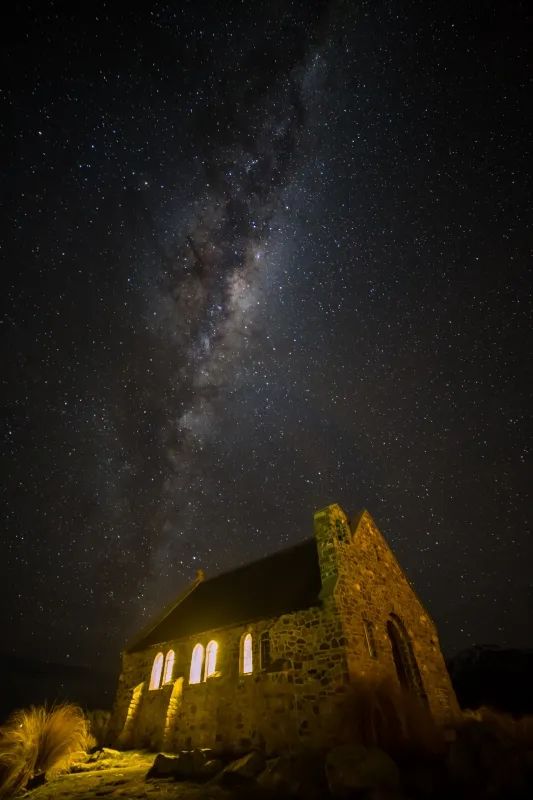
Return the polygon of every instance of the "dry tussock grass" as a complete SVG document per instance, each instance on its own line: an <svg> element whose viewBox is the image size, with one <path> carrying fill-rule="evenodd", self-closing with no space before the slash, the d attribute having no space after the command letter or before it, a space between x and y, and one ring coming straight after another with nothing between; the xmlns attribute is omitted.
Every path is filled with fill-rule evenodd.
<svg viewBox="0 0 533 800"><path fill-rule="evenodd" d="M96 746L101 747L105 745L110 716L110 712L105 710L97 709L87 711L86 715L89 727L90 734L94 738Z"/></svg>
<svg viewBox="0 0 533 800"><path fill-rule="evenodd" d="M404 691L391 680L385 679L362 678L352 684L348 693L344 695L335 718L336 736L345 741L378 747L393 755L417 754L430 756L443 753L446 747L442 730L436 724L426 704L418 697Z"/></svg>
<svg viewBox="0 0 533 800"><path fill-rule="evenodd" d="M0 798L10 797L19 789L25 787L32 778L41 774L49 775L66 769L75 755L85 751L89 743L88 723L81 709L73 704L63 704L48 709L44 707L33 707L14 712L5 724L0 729Z"/></svg>
<svg viewBox="0 0 533 800"><path fill-rule="evenodd" d="M468 710L463 713L463 720L467 722L474 720L482 723L503 739L528 749L533 749L533 716L525 716L517 718L507 713L498 711L489 707L483 706L474 711Z"/></svg>

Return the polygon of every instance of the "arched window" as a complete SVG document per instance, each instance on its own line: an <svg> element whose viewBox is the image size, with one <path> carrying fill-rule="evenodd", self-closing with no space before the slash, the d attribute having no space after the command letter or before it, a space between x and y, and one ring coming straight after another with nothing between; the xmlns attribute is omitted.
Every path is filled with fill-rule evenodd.
<svg viewBox="0 0 533 800"><path fill-rule="evenodd" d="M206 650L205 673L204 680L211 676L215 674L216 670L216 665L218 646L217 642L213 640L208 643Z"/></svg>
<svg viewBox="0 0 533 800"><path fill-rule="evenodd" d="M251 633L245 633L241 639L240 669L241 674L251 674L253 670L252 638Z"/></svg>
<svg viewBox="0 0 533 800"><path fill-rule="evenodd" d="M261 670L268 670L270 666L271 662L270 649L270 636L269 631L265 631L261 634L260 641L260 666Z"/></svg>
<svg viewBox="0 0 533 800"><path fill-rule="evenodd" d="M363 618L363 625L366 643L369 655L373 658L377 658L377 651L374 633L374 627L372 622Z"/></svg>
<svg viewBox="0 0 533 800"><path fill-rule="evenodd" d="M163 673L163 684L168 684L172 682L174 664L175 660L175 654L173 650L169 650L166 656L165 661Z"/></svg>
<svg viewBox="0 0 533 800"><path fill-rule="evenodd" d="M422 679L414 653L413 648L406 629L402 621L392 613L387 623L387 631L391 646L393 659L400 685L407 690L415 693L427 702L427 698Z"/></svg>
<svg viewBox="0 0 533 800"><path fill-rule="evenodd" d="M161 684L161 678L162 674L164 657L163 658L163 653L159 652L156 656L153 663L149 687L150 690L154 690L159 688Z"/></svg>
<svg viewBox="0 0 533 800"><path fill-rule="evenodd" d="M194 648L192 654L189 683L193 684L200 683L201 679L204 656L204 647L199 643L197 643Z"/></svg>

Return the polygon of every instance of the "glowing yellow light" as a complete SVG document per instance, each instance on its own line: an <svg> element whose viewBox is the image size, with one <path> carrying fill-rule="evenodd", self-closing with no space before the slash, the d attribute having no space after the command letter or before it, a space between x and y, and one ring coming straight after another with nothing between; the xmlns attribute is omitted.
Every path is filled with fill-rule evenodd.
<svg viewBox="0 0 533 800"><path fill-rule="evenodd" d="M252 640L251 633L247 633L242 640L241 670L242 674L251 674L253 670Z"/></svg>
<svg viewBox="0 0 533 800"><path fill-rule="evenodd" d="M166 656L163 674L163 684L167 684L172 682L172 678L175 658L175 654L173 650L169 650Z"/></svg>
<svg viewBox="0 0 533 800"><path fill-rule="evenodd" d="M195 645L192 653L190 673L189 683L193 684L201 682L202 669L204 657L204 647L199 643Z"/></svg>
<svg viewBox="0 0 533 800"><path fill-rule="evenodd" d="M208 643L206 651L206 656L205 671L204 680L211 676L215 674L216 670L216 664L218 648L218 644L213 640Z"/></svg>
<svg viewBox="0 0 533 800"><path fill-rule="evenodd" d="M160 686L164 660L163 653L159 652L156 656L153 663L149 687L150 690L158 689Z"/></svg>

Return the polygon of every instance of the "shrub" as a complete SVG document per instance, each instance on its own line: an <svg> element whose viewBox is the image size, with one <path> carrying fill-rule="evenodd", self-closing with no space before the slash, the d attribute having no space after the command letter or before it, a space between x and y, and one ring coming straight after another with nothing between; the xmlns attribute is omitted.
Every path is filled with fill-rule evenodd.
<svg viewBox="0 0 533 800"><path fill-rule="evenodd" d="M87 711L86 714L89 731L94 740L95 745L102 748L106 741L107 731L110 718L110 712L106 710L97 709Z"/></svg>
<svg viewBox="0 0 533 800"><path fill-rule="evenodd" d="M394 755L414 754L423 755L437 755L443 753L445 749L444 734L435 722L426 703L416 696L403 690L390 679L361 678L357 681L352 683L347 693L343 695L341 703L335 715L335 737L343 741L378 747Z"/></svg>
<svg viewBox="0 0 533 800"><path fill-rule="evenodd" d="M86 750L89 739L88 725L81 708L71 704L63 704L48 709L44 707L34 707L14 712L5 724L0 730L0 798L9 797L19 789L25 787L30 780L40 775L48 775L66 768L76 753Z"/></svg>
<svg viewBox="0 0 533 800"><path fill-rule="evenodd" d="M533 750L533 716L529 716L515 717L510 714L493 709L493 708L483 706L473 711L468 710L463 713L463 724L473 720L484 724L486 728L494 732L500 739L505 740L527 750Z"/></svg>

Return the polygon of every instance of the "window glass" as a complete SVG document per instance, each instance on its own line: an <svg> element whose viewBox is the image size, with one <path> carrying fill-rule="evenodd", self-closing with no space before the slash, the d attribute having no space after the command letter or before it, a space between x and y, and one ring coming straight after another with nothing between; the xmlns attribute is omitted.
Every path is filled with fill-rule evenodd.
<svg viewBox="0 0 533 800"><path fill-rule="evenodd" d="M251 634L247 633L242 640L241 672L244 674L251 674L253 670L252 638Z"/></svg>
<svg viewBox="0 0 533 800"><path fill-rule="evenodd" d="M216 665L218 648L218 644L214 641L210 641L207 646L206 652L205 673L205 679L213 675L216 671Z"/></svg>
<svg viewBox="0 0 533 800"><path fill-rule="evenodd" d="M195 645L192 653L190 673L189 683L193 684L201 682L202 669L204 658L204 647L199 643Z"/></svg>
<svg viewBox="0 0 533 800"><path fill-rule="evenodd" d="M173 650L169 650L166 656L163 674L163 684L167 684L172 682L174 664L175 658L175 654Z"/></svg>
<svg viewBox="0 0 533 800"><path fill-rule="evenodd" d="M163 667L163 659L164 661L163 653L158 653L155 658L153 663L149 687L150 690L158 689L160 686Z"/></svg>

